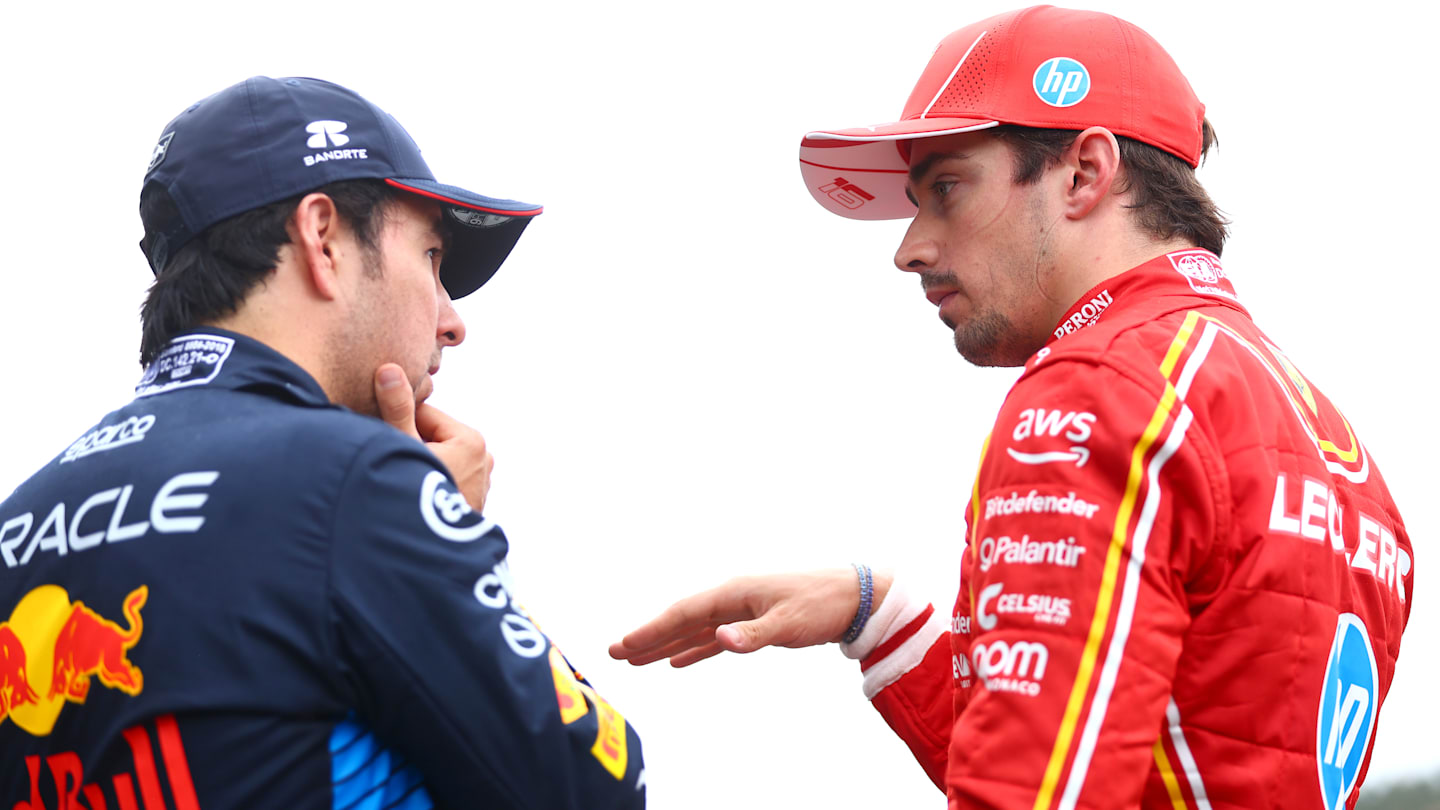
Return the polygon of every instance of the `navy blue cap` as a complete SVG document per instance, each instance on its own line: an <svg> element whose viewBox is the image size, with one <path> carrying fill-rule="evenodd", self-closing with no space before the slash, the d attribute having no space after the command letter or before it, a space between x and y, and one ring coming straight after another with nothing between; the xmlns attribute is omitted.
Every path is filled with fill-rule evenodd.
<svg viewBox="0 0 1440 810"><path fill-rule="evenodd" d="M167 222L145 222L146 237L141 246L156 274L181 247L208 227L240 213L312 191L331 182L377 178L397 188L438 202L453 225L451 242L441 268L441 278L451 298L458 299L476 290L495 274L541 206L489 197L437 182L412 138L394 118L349 89L317 79L254 77L228 88L189 107L166 126L156 146L143 185L158 183L167 191L178 209L178 217Z"/></svg>

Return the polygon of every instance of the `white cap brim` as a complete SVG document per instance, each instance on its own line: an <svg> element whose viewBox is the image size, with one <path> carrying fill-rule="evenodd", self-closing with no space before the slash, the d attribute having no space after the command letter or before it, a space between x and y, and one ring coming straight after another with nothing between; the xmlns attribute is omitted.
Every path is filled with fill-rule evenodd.
<svg viewBox="0 0 1440 810"><path fill-rule="evenodd" d="M808 133L802 140L799 157L802 175L807 189L818 203L831 212L847 218L863 220L903 219L913 217L916 210L906 195L908 164L899 142L915 139L963 133L996 126L999 121L971 119L914 119L885 125Z"/></svg>

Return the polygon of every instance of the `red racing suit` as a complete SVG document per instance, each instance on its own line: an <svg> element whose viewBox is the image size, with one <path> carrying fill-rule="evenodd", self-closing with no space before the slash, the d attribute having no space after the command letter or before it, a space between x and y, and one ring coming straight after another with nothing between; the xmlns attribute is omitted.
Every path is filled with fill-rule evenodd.
<svg viewBox="0 0 1440 810"><path fill-rule="evenodd" d="M1353 808L1406 624L1413 581L1412 545L1378 468L1343 416L1254 325L1213 253L1190 248L1167 254L1105 281L1076 302L1008 395L984 451L969 508L959 596L949 621L897 584L847 655L861 659L866 694L956 808L1190 807Z"/></svg>

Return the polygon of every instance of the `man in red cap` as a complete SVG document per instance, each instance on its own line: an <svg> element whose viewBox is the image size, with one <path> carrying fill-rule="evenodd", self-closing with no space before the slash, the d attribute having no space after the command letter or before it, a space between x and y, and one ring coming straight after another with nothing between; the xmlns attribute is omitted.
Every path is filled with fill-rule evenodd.
<svg viewBox="0 0 1440 810"><path fill-rule="evenodd" d="M896 123L808 134L801 143L801 170L810 194L830 211L855 219L913 218L894 262L917 276L964 357L977 365L1024 366L986 443L969 506L958 597L950 617L906 592L902 582L868 567L734 581L677 603L611 649L637 665L665 658L682 667L722 652L836 642L862 665L865 693L955 807L1354 807L1408 615L1413 581L1412 543L1380 473L1345 418L1253 323L1219 261L1227 225L1193 173L1214 138L1200 102L1168 54L1142 30L1113 16L1041 6L1003 14L962 29L941 42Z"/></svg>

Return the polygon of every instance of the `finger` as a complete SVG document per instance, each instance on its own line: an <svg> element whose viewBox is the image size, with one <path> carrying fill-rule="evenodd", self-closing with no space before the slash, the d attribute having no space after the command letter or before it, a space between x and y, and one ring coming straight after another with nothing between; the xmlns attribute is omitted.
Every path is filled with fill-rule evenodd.
<svg viewBox="0 0 1440 810"><path fill-rule="evenodd" d="M420 435L430 442L444 442L456 437L468 428L436 407L427 403L422 403L416 409L414 421Z"/></svg>
<svg viewBox="0 0 1440 810"><path fill-rule="evenodd" d="M718 627L715 632L715 641L728 651L740 653L752 652L772 643L770 624L762 618L752 621L740 621Z"/></svg>
<svg viewBox="0 0 1440 810"><path fill-rule="evenodd" d="M420 438L415 421L415 409L414 392L400 366L388 362L377 369L374 382L375 394L381 418L387 423L399 430L415 438Z"/></svg>
<svg viewBox="0 0 1440 810"><path fill-rule="evenodd" d="M751 617L746 610L738 587L733 582L678 601L649 622L624 637L621 642L624 648L633 651L647 651L688 635L703 627Z"/></svg>
<svg viewBox="0 0 1440 810"><path fill-rule="evenodd" d="M709 625L699 631L660 647L647 650L642 653L630 656L628 661L633 665L638 666L669 658L693 649L715 644L715 625Z"/></svg>
<svg viewBox="0 0 1440 810"><path fill-rule="evenodd" d="M671 658L670 665L675 668L683 668L707 659L724 652L724 648L717 642L712 642L711 644L682 653Z"/></svg>
<svg viewBox="0 0 1440 810"><path fill-rule="evenodd" d="M617 643L611 645L610 652L613 658L633 660L643 656L653 660L662 656L654 655L657 651L668 647L697 633L708 632L713 640L713 632L720 622L700 622L667 626L666 630L657 635L652 635L650 629L658 618L651 623L641 627ZM647 642L642 645L636 643L636 638L642 638Z"/></svg>

